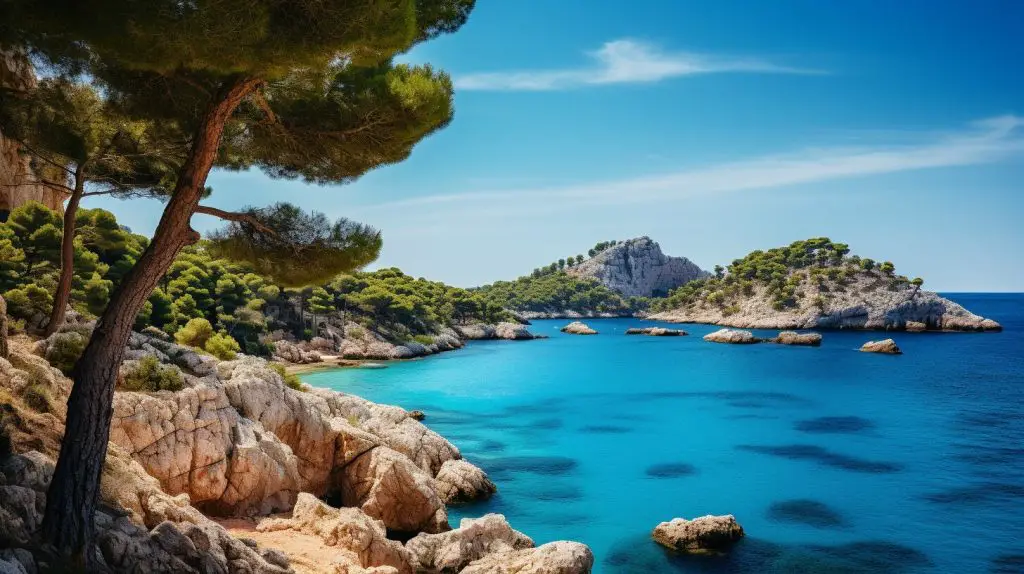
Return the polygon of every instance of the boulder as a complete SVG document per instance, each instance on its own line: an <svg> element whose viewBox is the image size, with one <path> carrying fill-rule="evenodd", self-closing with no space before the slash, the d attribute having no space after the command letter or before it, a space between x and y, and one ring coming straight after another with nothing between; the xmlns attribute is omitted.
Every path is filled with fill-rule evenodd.
<svg viewBox="0 0 1024 574"><path fill-rule="evenodd" d="M732 515L718 516L709 515L691 520L676 518L668 522L662 522L653 531L652 536L656 542L675 551L685 553L713 553L724 552L744 536L744 531Z"/></svg>
<svg viewBox="0 0 1024 574"><path fill-rule="evenodd" d="M353 508L333 508L308 493L301 493L298 497L290 518L271 518L262 520L257 527L258 532L272 532L290 530L319 537L325 545L339 549L336 563L363 568L386 566L393 568L398 574L412 574L411 554L401 543L388 539L384 523L368 516L360 510Z"/></svg>
<svg viewBox="0 0 1024 574"><path fill-rule="evenodd" d="M793 331L783 331L776 337L769 340L772 342L787 345L810 346L820 346L823 338L821 334L817 333L800 333Z"/></svg>
<svg viewBox="0 0 1024 574"><path fill-rule="evenodd" d="M895 355L902 354L902 350L898 346L892 338L875 341L869 341L862 345L860 349L861 352L888 354L893 354Z"/></svg>
<svg viewBox="0 0 1024 574"><path fill-rule="evenodd" d="M595 335L599 333L580 321L574 321L560 329L562 333L582 335Z"/></svg>
<svg viewBox="0 0 1024 574"><path fill-rule="evenodd" d="M907 321L905 325L905 330L908 332L922 332L927 330L927 324L923 322L913 321Z"/></svg>
<svg viewBox="0 0 1024 574"><path fill-rule="evenodd" d="M294 343L284 340L280 340L273 343L274 350L273 353L275 359L285 362L296 364L308 364L321 362L322 358L318 352L304 350Z"/></svg>
<svg viewBox="0 0 1024 574"><path fill-rule="evenodd" d="M501 322L496 325L491 325L479 323L475 324L460 326L456 328L457 333L463 338L469 340L491 340L495 339L514 340L529 340L535 338L528 330L526 325L510 322Z"/></svg>
<svg viewBox="0 0 1024 574"><path fill-rule="evenodd" d="M449 530L445 506L435 489L433 478L403 455L387 447L377 447L357 457L343 469L342 484L342 499L345 506L356 506L373 518L381 520L391 530L413 533L422 532L434 533Z"/></svg>
<svg viewBox="0 0 1024 574"><path fill-rule="evenodd" d="M671 329L659 327L648 327L644 328L630 328L626 330L625 335L669 336L685 336L689 334L686 331L678 329Z"/></svg>
<svg viewBox="0 0 1024 574"><path fill-rule="evenodd" d="M488 555L469 564L460 574L590 574L594 561L593 554L587 546L576 542L558 541L545 544L539 547Z"/></svg>
<svg viewBox="0 0 1024 574"><path fill-rule="evenodd" d="M752 344L761 342L761 340L753 335L750 331L724 328L704 336L703 339L710 342L734 344Z"/></svg>
<svg viewBox="0 0 1024 574"><path fill-rule="evenodd" d="M477 500L488 498L497 491L495 484L491 481L483 470L463 460L449 460L444 463L435 478L437 492L443 502L447 504L467 503Z"/></svg>
<svg viewBox="0 0 1024 574"><path fill-rule="evenodd" d="M495 337L499 339L512 340L529 340L534 338L525 325L509 322L502 322L495 326Z"/></svg>
<svg viewBox="0 0 1024 574"><path fill-rule="evenodd" d="M413 538L406 545L406 549L411 553L414 566L420 572L435 572L439 574L454 574L461 571L471 563L493 554L503 554L534 547L534 541L524 534L512 529L503 515L497 514L488 514L478 519L464 518L457 529L438 534L421 534Z"/></svg>

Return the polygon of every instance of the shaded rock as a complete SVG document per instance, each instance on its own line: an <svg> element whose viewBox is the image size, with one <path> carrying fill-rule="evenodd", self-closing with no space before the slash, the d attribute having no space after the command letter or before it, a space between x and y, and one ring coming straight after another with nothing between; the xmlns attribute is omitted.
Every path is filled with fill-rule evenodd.
<svg viewBox="0 0 1024 574"><path fill-rule="evenodd" d="M593 278L610 289L628 297L639 296L643 297L664 296L674 289L691 281L709 276L709 274L684 257L671 257L664 254L658 244L647 237L640 237L618 243L575 266L565 269L570 276Z"/></svg>
<svg viewBox="0 0 1024 574"><path fill-rule="evenodd" d="M710 342L734 344L752 344L761 342L761 339L757 338L749 331L724 328L704 336L703 339Z"/></svg>
<svg viewBox="0 0 1024 574"><path fill-rule="evenodd" d="M498 490L483 470L463 460L449 460L444 463L435 478L437 492L443 502L447 504L468 503L476 500L488 498Z"/></svg>
<svg viewBox="0 0 1024 574"><path fill-rule="evenodd" d="M460 574L587 574L591 571L594 561L593 554L587 546L576 542L556 541L533 548L488 555L469 564Z"/></svg>
<svg viewBox="0 0 1024 574"><path fill-rule="evenodd" d="M888 354L902 354L901 350L893 339L887 339L883 340L866 342L860 349L861 352Z"/></svg>
<svg viewBox="0 0 1024 574"><path fill-rule="evenodd" d="M347 506L357 506L371 517L381 520L390 529L402 532L441 532L449 529L445 507L435 488L433 478L401 454L387 447L377 447L358 457L344 468L342 480L343 503Z"/></svg>
<svg viewBox="0 0 1024 574"><path fill-rule="evenodd" d="M584 335L594 335L599 333L580 321L574 321L560 329L562 333Z"/></svg>
<svg viewBox="0 0 1024 574"><path fill-rule="evenodd" d="M820 346L823 338L821 334L817 333L800 333L793 331L783 331L776 337L768 341L786 345L811 346Z"/></svg>
<svg viewBox="0 0 1024 574"><path fill-rule="evenodd" d="M629 335L669 336L685 336L689 334L686 331L677 329L670 329L659 327L648 327L644 328L628 328L624 334Z"/></svg>
<svg viewBox="0 0 1024 574"><path fill-rule="evenodd" d="M290 518L271 518L262 520L256 528L261 532L291 530L317 536L327 545L339 549L336 563L365 568L388 566L401 574L412 574L411 555L400 543L387 538L383 522L373 519L358 509L350 508L332 508L308 493L300 493Z"/></svg>
<svg viewBox="0 0 1024 574"><path fill-rule="evenodd" d="M718 516L709 515L691 520L676 518L669 522L663 522L656 527L652 534L655 541L666 547L679 552L688 553L714 553L726 551L736 542L744 536L743 530L732 515Z"/></svg>
<svg viewBox="0 0 1024 574"><path fill-rule="evenodd" d="M304 350L295 344L285 340L280 340L273 343L274 350L273 353L275 360L296 364L303 364L318 363L323 360L318 352Z"/></svg>
<svg viewBox="0 0 1024 574"><path fill-rule="evenodd" d="M441 574L453 574L459 572L472 562L493 554L502 554L534 547L534 542L527 536L511 528L504 516L497 514L488 514L478 519L464 518L457 529L439 534L421 534L411 539L406 546L418 571L437 572Z"/></svg>
<svg viewBox="0 0 1024 574"><path fill-rule="evenodd" d="M424 412L420 410L412 410L408 412L408 416L414 420L421 421L425 420L426 416Z"/></svg>
<svg viewBox="0 0 1024 574"><path fill-rule="evenodd" d="M905 325L905 330L908 332L922 332L927 330L927 324L922 322L912 321L907 321Z"/></svg>

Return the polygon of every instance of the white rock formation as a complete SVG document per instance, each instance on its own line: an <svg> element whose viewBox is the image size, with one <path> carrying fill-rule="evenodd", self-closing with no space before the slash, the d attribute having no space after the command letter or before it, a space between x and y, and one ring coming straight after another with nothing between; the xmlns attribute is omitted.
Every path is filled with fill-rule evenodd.
<svg viewBox="0 0 1024 574"><path fill-rule="evenodd" d="M733 344L752 344L761 342L761 340L753 335L750 331L731 329L722 329L703 336L703 340L710 342Z"/></svg>
<svg viewBox="0 0 1024 574"><path fill-rule="evenodd" d="M776 337L768 340L771 342L787 345L808 346L820 346L823 338L821 334L817 333L798 333L794 331L783 331Z"/></svg>
<svg viewBox="0 0 1024 574"><path fill-rule="evenodd" d="M562 333L581 335L595 335L599 333L581 321L574 321L560 329Z"/></svg>
<svg viewBox="0 0 1024 574"><path fill-rule="evenodd" d="M493 554L503 554L534 547L534 541L524 534L512 529L503 515L497 514L488 514L478 519L463 519L458 529L439 534L420 534L409 541L405 546L411 554L417 571L434 572L441 574L453 574L461 571L471 563Z"/></svg>
<svg viewBox="0 0 1024 574"><path fill-rule="evenodd" d="M659 327L648 327L644 328L630 328L626 330L625 335L669 336L685 336L689 334L686 331L678 329L670 329Z"/></svg>
<svg viewBox="0 0 1024 574"><path fill-rule="evenodd" d="M889 339L874 341L869 341L862 345L860 351L864 352L886 354L902 354L902 350L898 346L893 339L889 338Z"/></svg>
<svg viewBox="0 0 1024 574"><path fill-rule="evenodd" d="M688 553L708 553L721 552L729 549L733 544L744 536L743 530L732 515L718 516L709 515L691 520L676 518L669 522L662 522L653 531L652 536L657 543L679 552Z"/></svg>
<svg viewBox="0 0 1024 574"><path fill-rule="evenodd" d="M557 541L534 548L504 553L491 554L469 564L460 574L587 574L592 570L594 559L593 554L587 546L576 542Z"/></svg>
<svg viewBox="0 0 1024 574"><path fill-rule="evenodd" d="M442 466L435 478L436 489L442 501L446 504L468 503L478 499L489 497L498 490L483 470L463 460L448 460Z"/></svg>
<svg viewBox="0 0 1024 574"><path fill-rule="evenodd" d="M664 254L657 243L646 237L640 237L621 242L611 247L573 267L565 268L568 274L578 277L589 277L597 280L607 287L627 297L636 296L665 296L670 291L690 281L710 275L685 257L671 257Z"/></svg>
<svg viewBox="0 0 1024 574"><path fill-rule="evenodd" d="M456 331L463 339L472 340L489 340L494 339L517 340L526 340L535 339L534 335L530 333L526 326L521 324L508 322L502 322L495 325L490 325L481 323L456 327Z"/></svg>

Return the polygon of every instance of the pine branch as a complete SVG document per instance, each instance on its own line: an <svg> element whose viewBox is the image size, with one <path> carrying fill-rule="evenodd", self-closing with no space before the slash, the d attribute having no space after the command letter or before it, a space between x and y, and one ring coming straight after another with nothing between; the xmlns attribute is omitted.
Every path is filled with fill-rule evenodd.
<svg viewBox="0 0 1024 574"><path fill-rule="evenodd" d="M196 208L195 213L210 215L229 221L251 225L255 229L260 232L272 235L276 235L275 231L264 224L257 218L250 214L237 212L231 212L208 206L200 205Z"/></svg>

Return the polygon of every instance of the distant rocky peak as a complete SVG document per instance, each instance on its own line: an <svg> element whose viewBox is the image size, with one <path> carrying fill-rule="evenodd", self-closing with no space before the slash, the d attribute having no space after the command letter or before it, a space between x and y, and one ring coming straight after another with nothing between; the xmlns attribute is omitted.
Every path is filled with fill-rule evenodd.
<svg viewBox="0 0 1024 574"><path fill-rule="evenodd" d="M583 262L566 270L572 276L592 278L625 296L665 296L669 291L693 280L708 276L708 273L686 258L665 255L658 244L645 235L610 245Z"/></svg>

